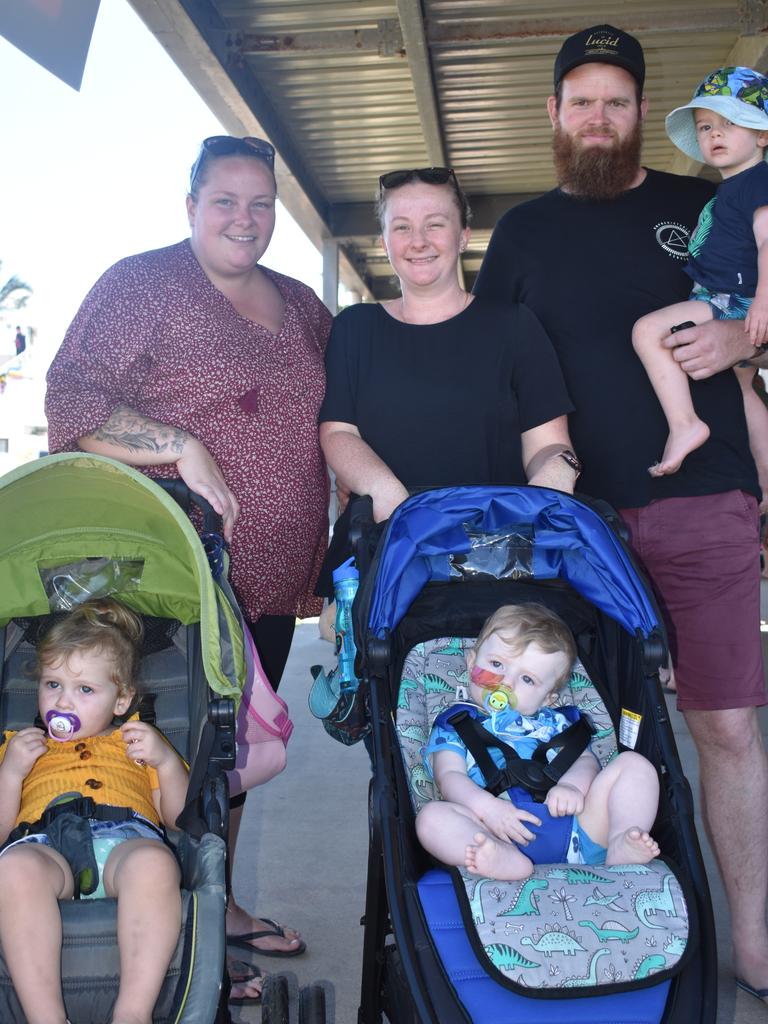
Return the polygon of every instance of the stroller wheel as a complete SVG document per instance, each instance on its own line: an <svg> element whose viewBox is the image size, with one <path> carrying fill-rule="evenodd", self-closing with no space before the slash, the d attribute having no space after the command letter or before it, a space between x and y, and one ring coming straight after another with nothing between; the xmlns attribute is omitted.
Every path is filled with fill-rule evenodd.
<svg viewBox="0 0 768 1024"><path fill-rule="evenodd" d="M326 1018L325 991L321 984L313 984L301 988L299 995L299 1024L325 1024Z"/></svg>
<svg viewBox="0 0 768 1024"><path fill-rule="evenodd" d="M262 990L261 1013L261 1024L289 1024L289 995L287 979L281 975L270 974L266 977Z"/></svg>

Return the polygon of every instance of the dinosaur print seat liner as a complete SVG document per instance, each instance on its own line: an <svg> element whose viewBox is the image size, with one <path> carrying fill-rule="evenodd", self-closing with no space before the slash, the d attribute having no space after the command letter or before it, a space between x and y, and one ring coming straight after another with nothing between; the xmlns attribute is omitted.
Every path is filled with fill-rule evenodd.
<svg viewBox="0 0 768 1024"><path fill-rule="evenodd" d="M658 983L678 972L684 962L689 933L688 902L672 869L661 859L645 865L594 866L538 863L529 879L507 882L480 878L461 869L436 868L428 872L418 885L427 916L438 914L441 930L464 929L476 956L494 978L519 991L548 990L551 996L566 997L571 989L617 992ZM435 717L456 699L456 686L466 685L465 650L475 642L472 638L449 637L418 643L406 656L401 678L395 723L415 814L426 801L440 798L423 764L423 750ZM558 696L558 704L575 705L596 727L590 748L604 767L617 754L617 741L611 718L582 664L577 662Z"/></svg>

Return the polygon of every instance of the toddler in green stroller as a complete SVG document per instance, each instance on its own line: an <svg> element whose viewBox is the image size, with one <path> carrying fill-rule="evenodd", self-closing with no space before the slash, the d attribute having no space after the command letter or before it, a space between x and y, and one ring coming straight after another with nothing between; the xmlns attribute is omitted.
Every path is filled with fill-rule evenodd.
<svg viewBox="0 0 768 1024"><path fill-rule="evenodd" d="M157 1024L226 1024L230 1021L225 980L226 843L229 772L236 787L248 788L255 776L236 744L236 707L250 677L241 615L226 578L226 551L216 580L193 524L176 502L140 473L98 456L77 453L43 458L0 478L0 729L4 730L0 822L3 839L24 819L67 845L67 858L33 836L0 854L0 1020L5 1024L35 1021L93 1024L145 1021ZM77 647L61 663L82 672L83 680L61 674L57 659L64 647L57 630L78 619L70 610L107 597L126 609L127 620L144 622L141 666L106 682L91 670L110 657L107 645ZM68 854L72 826L86 839L71 848L93 853L82 863ZM56 797L75 792L75 804L44 810ZM104 804L119 807L119 821L100 821ZM117 731L111 726L112 712L132 715ZM136 710L131 699L134 680L141 698ZM35 664L48 668L39 687ZM175 829L161 842L160 823ZM32 898L39 900L41 909L25 913ZM96 888L95 867L104 886L104 898ZM94 714L100 692L107 702ZM80 819L63 827L74 810ZM55 914L51 888L60 898ZM34 980L23 980L32 963ZM143 881L129 877L136 868ZM55 762L50 778L44 767Z"/></svg>
<svg viewBox="0 0 768 1024"><path fill-rule="evenodd" d="M120 983L113 1014L114 1024L151 1024L152 1012L177 942L181 918L178 861L164 841L162 826L173 827L186 802L187 770L182 760L154 727L129 714L137 702L137 678L143 630L141 618L112 599L84 602L50 628L37 644L38 709L41 721L47 723L47 733L37 725L7 734L0 748L0 838L5 844L0 854L0 943L13 984L29 1024L61 1024L66 1020L60 979L61 927L58 900L80 895L117 898Z"/></svg>

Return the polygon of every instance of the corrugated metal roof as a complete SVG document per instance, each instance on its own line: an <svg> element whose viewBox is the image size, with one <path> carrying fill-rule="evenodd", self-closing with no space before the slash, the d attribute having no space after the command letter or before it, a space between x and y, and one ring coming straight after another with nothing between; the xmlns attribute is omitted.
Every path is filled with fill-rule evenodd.
<svg viewBox="0 0 768 1024"><path fill-rule="evenodd" d="M551 0L547 5L519 0L257 0L131 0L153 28L164 17L175 35L172 47L163 31L156 32L194 81L196 62L205 61L197 36L204 41L217 68L206 71L206 90L235 91L243 107L278 147L289 182L298 185L285 204L306 224L314 218L314 237L340 238L352 265L376 295L393 288L391 270L376 243L370 204L379 174L393 168L427 166L444 160L455 168L476 209L475 232L463 266L470 280L479 263L495 219L512 201L552 188L551 129L544 104L551 91L554 58L566 36L587 26L610 22L636 34L646 50L648 110L643 159L648 166L696 173L667 140L663 127L664 114L687 99L706 72L729 62L766 68L761 0L641 0L637 2Z"/></svg>

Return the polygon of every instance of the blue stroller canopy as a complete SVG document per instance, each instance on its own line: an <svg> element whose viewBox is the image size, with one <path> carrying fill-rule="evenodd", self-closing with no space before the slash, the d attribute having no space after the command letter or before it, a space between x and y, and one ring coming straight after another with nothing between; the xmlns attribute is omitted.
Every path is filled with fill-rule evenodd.
<svg viewBox="0 0 768 1024"><path fill-rule="evenodd" d="M595 510L562 492L536 487L486 487L448 487L424 492L405 501L393 514L382 542L370 610L369 627L374 636L383 637L385 631L394 629L425 584L431 581L448 581L457 575L451 568L450 556L469 554L472 548L471 534L497 534L506 528L532 537L530 576L536 580L563 579L588 600L620 623L630 634L648 636L659 626L656 612L619 538Z"/></svg>

